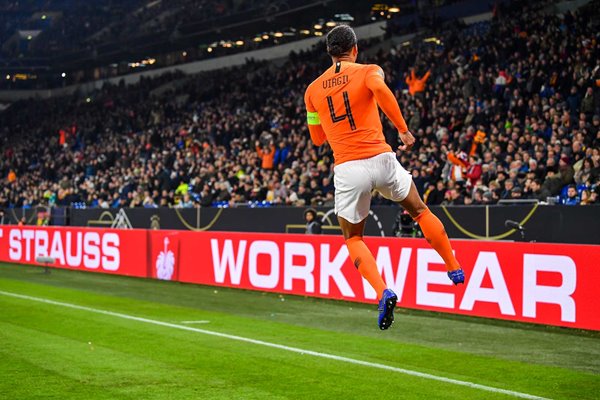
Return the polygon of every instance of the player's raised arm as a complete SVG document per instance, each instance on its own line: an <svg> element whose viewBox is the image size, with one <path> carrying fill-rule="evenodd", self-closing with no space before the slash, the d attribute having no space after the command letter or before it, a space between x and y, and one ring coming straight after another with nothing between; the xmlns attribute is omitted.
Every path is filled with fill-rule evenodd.
<svg viewBox="0 0 600 400"><path fill-rule="evenodd" d="M414 145L415 139L409 131L398 104L392 92L385 83L384 78L384 74L380 67L376 66L372 66L365 79L365 84L374 95L379 106L394 125L398 131L401 139L404 145L399 148L402 150L409 150Z"/></svg>
<svg viewBox="0 0 600 400"><path fill-rule="evenodd" d="M326 136L324 131L321 125L319 116L315 109L311 104L309 95L307 90L304 97L307 113L307 122L309 129L310 135L312 140L316 146L321 146L326 140Z"/></svg>

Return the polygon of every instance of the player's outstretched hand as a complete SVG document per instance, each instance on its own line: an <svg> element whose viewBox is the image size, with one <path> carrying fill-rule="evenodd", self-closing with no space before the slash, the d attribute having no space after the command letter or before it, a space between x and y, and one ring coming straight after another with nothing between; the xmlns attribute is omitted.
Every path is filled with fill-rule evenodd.
<svg viewBox="0 0 600 400"><path fill-rule="evenodd" d="M404 133L399 133L400 138L403 144L399 146L399 150L403 151L407 151L411 149L414 145L415 143L415 139L411 132L409 131L408 131Z"/></svg>

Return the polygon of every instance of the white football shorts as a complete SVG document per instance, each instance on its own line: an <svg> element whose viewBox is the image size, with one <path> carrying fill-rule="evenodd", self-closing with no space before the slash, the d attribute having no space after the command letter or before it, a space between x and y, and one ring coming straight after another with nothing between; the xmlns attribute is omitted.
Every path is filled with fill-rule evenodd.
<svg viewBox="0 0 600 400"><path fill-rule="evenodd" d="M400 163L393 152L386 152L370 158L366 159L348 161L334 167L335 205L335 214L354 224L359 223L369 215L372 190L377 190L383 197L398 203L407 197L412 183L412 176Z"/></svg>

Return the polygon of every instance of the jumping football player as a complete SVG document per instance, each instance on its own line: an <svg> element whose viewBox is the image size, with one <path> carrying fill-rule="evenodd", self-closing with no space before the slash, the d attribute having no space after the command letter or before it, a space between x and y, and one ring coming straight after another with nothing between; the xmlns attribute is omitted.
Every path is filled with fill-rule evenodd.
<svg viewBox="0 0 600 400"><path fill-rule="evenodd" d="M309 85L305 93L307 120L311 138L317 147L328 141L334 153L335 210L352 261L360 273L375 289L379 302L378 326L383 330L390 327L394 319L393 311L398 298L392 290L387 288L378 270L374 257L363 241L363 231L369 211L372 191L376 190L386 198L399 203L420 226L427 241L440 254L446 265L449 277L454 284L464 283L464 273L454 255L443 224L423 203L409 174L398 161L395 154L385 140L378 110L378 105L397 129L402 143L400 150L409 151L416 141L406 124L394 95L385 83L383 70L379 66L356 63L358 52L356 33L349 26L341 25L331 30L326 37L327 50L334 64Z"/></svg>

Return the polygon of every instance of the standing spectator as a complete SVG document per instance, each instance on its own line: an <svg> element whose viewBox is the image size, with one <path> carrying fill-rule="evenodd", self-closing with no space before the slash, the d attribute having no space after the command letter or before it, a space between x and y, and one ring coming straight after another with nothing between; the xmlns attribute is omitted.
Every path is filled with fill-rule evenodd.
<svg viewBox="0 0 600 400"><path fill-rule="evenodd" d="M276 151L275 153L274 160L274 165L277 166L281 164L285 165L288 159L290 151L290 147L283 140L279 142L279 146Z"/></svg>
<svg viewBox="0 0 600 400"><path fill-rule="evenodd" d="M588 87L585 94L583 99L581 101L581 107L580 111L585 114L588 118L594 113L595 103L594 93L592 87Z"/></svg>
<svg viewBox="0 0 600 400"><path fill-rule="evenodd" d="M318 216L316 210L312 208L310 208L304 211L304 216L306 223L306 234L322 234L322 229L320 221L318 220Z"/></svg>
<svg viewBox="0 0 600 400"><path fill-rule="evenodd" d="M569 159L566 155L562 155L560 159L559 164L559 171L562 185L567 185L572 183L574 179L575 172L573 167L570 163Z"/></svg>
<svg viewBox="0 0 600 400"><path fill-rule="evenodd" d="M471 155L469 158L469 163L467 168L466 175L470 186L473 187L480 178L482 174L482 169L481 162L476 155Z"/></svg>
<svg viewBox="0 0 600 400"><path fill-rule="evenodd" d="M261 165L262 169L268 170L272 170L274 165L275 152L276 152L274 144L271 141L268 146L261 146L261 143L257 140L255 144L256 150L259 157L262 161Z"/></svg>
<svg viewBox="0 0 600 400"><path fill-rule="evenodd" d="M10 170L7 177L9 183L11 183L15 182L17 178L16 173L13 169L10 169Z"/></svg>
<svg viewBox="0 0 600 400"><path fill-rule="evenodd" d="M542 186L542 190L547 190L551 196L557 196L560 192L563 185L561 181L560 174L556 174L556 167L550 167L547 172L546 178Z"/></svg>
<svg viewBox="0 0 600 400"><path fill-rule="evenodd" d="M412 68L410 74L411 75L406 77L405 81L409 88L409 93L413 96L417 96L417 93L421 98L425 88L426 82L431 74L429 69L421 79L416 76L414 68Z"/></svg>

